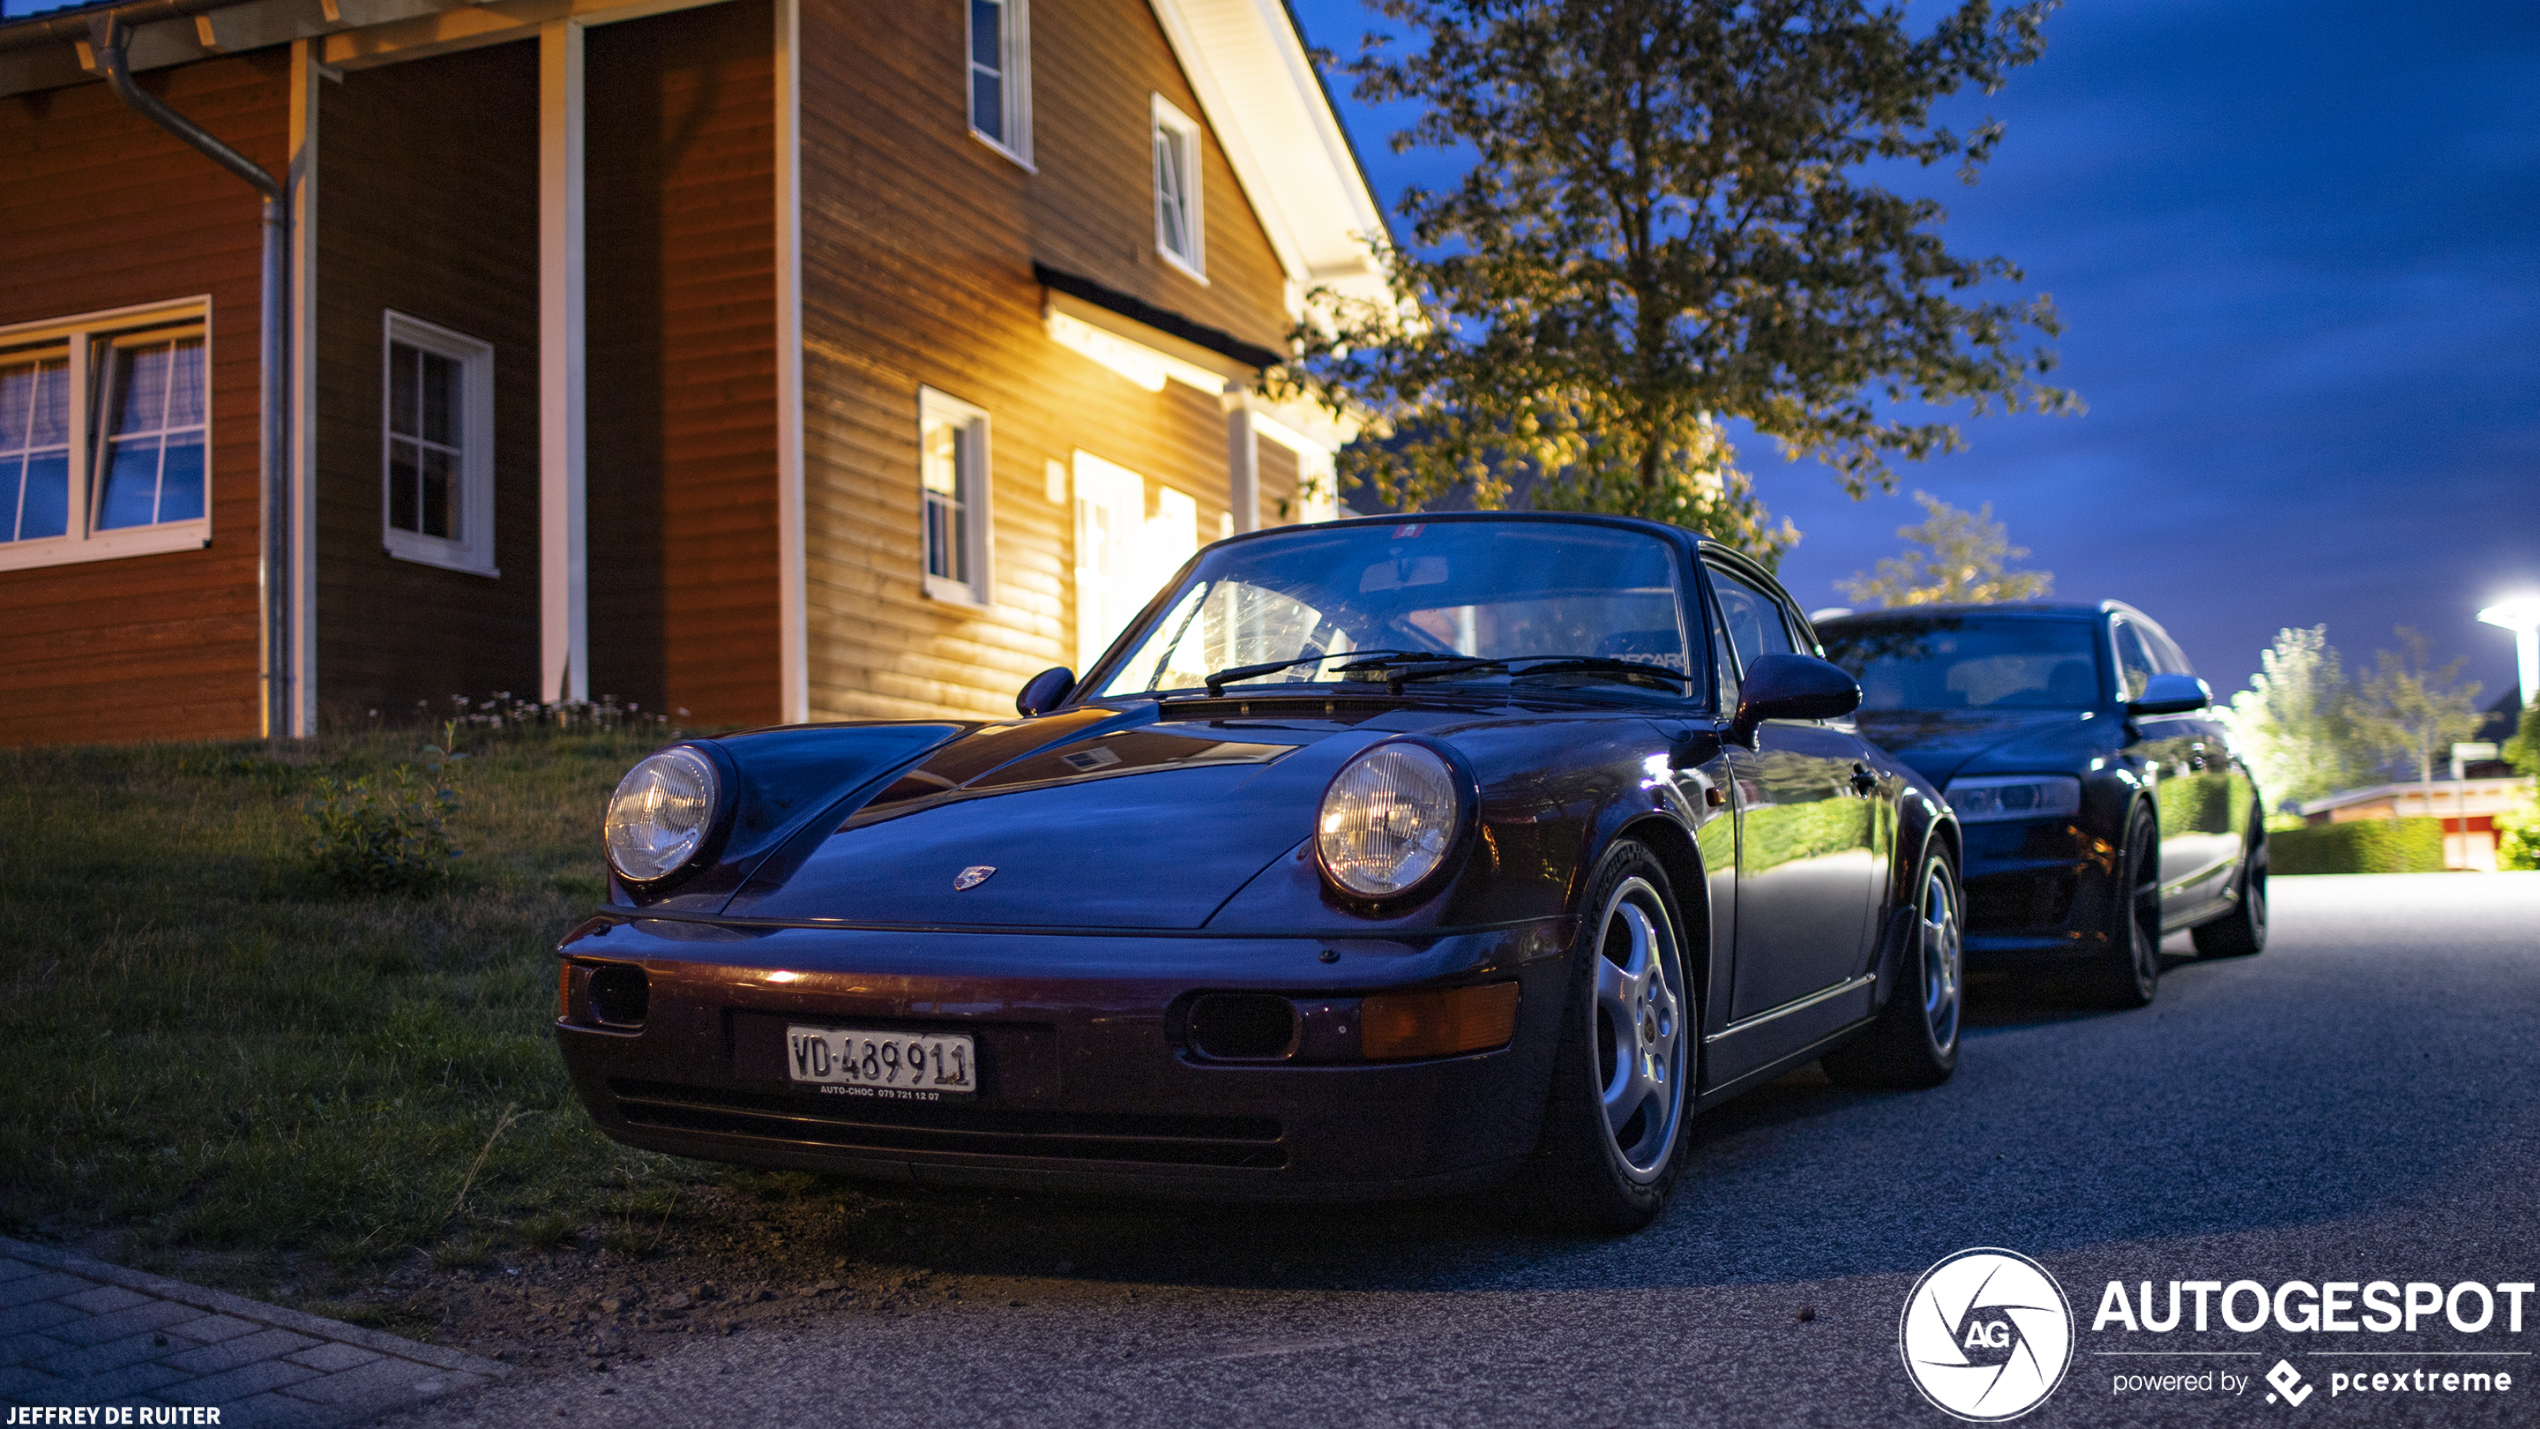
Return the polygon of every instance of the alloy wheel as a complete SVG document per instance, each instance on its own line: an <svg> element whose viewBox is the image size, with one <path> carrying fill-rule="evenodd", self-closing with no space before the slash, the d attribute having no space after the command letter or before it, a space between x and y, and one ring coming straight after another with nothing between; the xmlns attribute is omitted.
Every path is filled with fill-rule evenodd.
<svg viewBox="0 0 2540 1429"><path fill-rule="evenodd" d="M1683 986L1682 962L1661 896L1651 884L1637 877L1625 880L1610 897L1603 914L1595 988L1602 1081L1601 1096L1606 1128L1624 1169L1636 1182L1654 1180L1669 1164L1683 1112L1690 1065L1686 1010L1691 1004Z"/></svg>

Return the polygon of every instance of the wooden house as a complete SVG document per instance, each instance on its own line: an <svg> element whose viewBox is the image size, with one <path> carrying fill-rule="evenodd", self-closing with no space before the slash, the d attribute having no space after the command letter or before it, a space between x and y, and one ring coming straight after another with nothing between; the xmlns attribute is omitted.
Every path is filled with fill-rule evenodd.
<svg viewBox="0 0 2540 1429"><path fill-rule="evenodd" d="M1382 293L1368 241L1382 220L1285 9L1271 0L121 0L0 21L0 743L294 735L503 691L544 700L610 697L711 724L1008 712L1017 686L1047 665L1084 666L1183 556L1218 535L1311 516L1343 429L1249 393L1315 284Z"/></svg>

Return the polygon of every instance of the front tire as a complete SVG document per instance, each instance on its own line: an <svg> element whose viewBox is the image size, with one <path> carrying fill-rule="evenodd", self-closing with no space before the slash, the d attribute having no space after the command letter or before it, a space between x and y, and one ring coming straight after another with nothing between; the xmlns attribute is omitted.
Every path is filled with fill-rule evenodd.
<svg viewBox="0 0 2540 1429"><path fill-rule="evenodd" d="M2240 897L2230 915L2192 929L2191 938L2200 958L2252 957L2266 946L2269 913L2267 884L2269 857L2262 810L2254 810L2255 833L2241 873Z"/></svg>
<svg viewBox="0 0 2540 1429"><path fill-rule="evenodd" d="M1626 840L1610 851L1581 906L1594 914L1582 924L1580 943L1571 951L1568 1001L1538 1148L1523 1174L1525 1196L1541 1219L1563 1230L1610 1235L1637 1231L1663 1211L1686 1156L1699 1008L1687 977L1675 900L1663 868L1646 846Z"/></svg>
<svg viewBox="0 0 2540 1429"><path fill-rule="evenodd" d="M2157 825L2149 806L2138 803L2130 815L2110 913L2107 948L2081 972L2078 988L2087 1002L2126 1010L2150 1004L2157 995L2160 972L2161 901L2157 852Z"/></svg>
<svg viewBox="0 0 2540 1429"><path fill-rule="evenodd" d="M1939 1085L1952 1075L1958 1056L1964 980L1962 898L1956 870L1936 838L1924 857L1916 882L1915 926L1895 968L1896 984L1868 1032L1821 1059L1823 1070L1836 1084L1854 1087L1921 1088Z"/></svg>

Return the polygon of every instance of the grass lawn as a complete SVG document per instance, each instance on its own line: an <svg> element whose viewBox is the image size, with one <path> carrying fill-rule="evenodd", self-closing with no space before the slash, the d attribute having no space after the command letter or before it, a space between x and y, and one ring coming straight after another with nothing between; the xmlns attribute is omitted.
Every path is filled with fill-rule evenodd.
<svg viewBox="0 0 2540 1429"><path fill-rule="evenodd" d="M341 1285L425 1248L446 1266L582 1236L637 1250L704 1167L620 1149L595 1131L571 1093L551 1043L554 940L604 896L597 831L608 793L625 768L663 737L659 728L463 732L445 778L460 796L448 827L464 854L443 886L424 895L343 893L318 871L301 807L322 777L370 776L418 759L434 735L400 731L336 736L293 746L207 744L0 750L0 1047L0 1227L14 1235L78 1242L125 1260L262 1289L311 1256Z"/></svg>

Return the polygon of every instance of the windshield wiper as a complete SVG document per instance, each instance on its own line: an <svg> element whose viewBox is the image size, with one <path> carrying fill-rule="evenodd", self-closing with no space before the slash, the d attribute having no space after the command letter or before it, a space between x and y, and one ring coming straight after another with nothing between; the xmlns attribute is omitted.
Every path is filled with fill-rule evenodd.
<svg viewBox="0 0 2540 1429"><path fill-rule="evenodd" d="M1360 664L1339 667L1344 670L1374 668L1390 660L1411 660L1452 658L1393 650L1362 650L1354 649L1299 657L1287 660L1232 667L1209 674L1203 681L1212 697L1222 697L1222 686L1227 683L1250 679L1303 665L1315 664L1326 660L1359 657Z"/></svg>
<svg viewBox="0 0 2540 1429"><path fill-rule="evenodd" d="M1488 670L1509 670L1512 665L1525 664L1530 668L1512 671L1514 675L1578 673L1610 675L1627 680L1662 679L1673 684L1690 684L1691 676L1645 662L1598 656L1529 656L1500 659L1460 659L1451 662L1388 670L1388 683L1396 686L1408 680L1420 680Z"/></svg>

